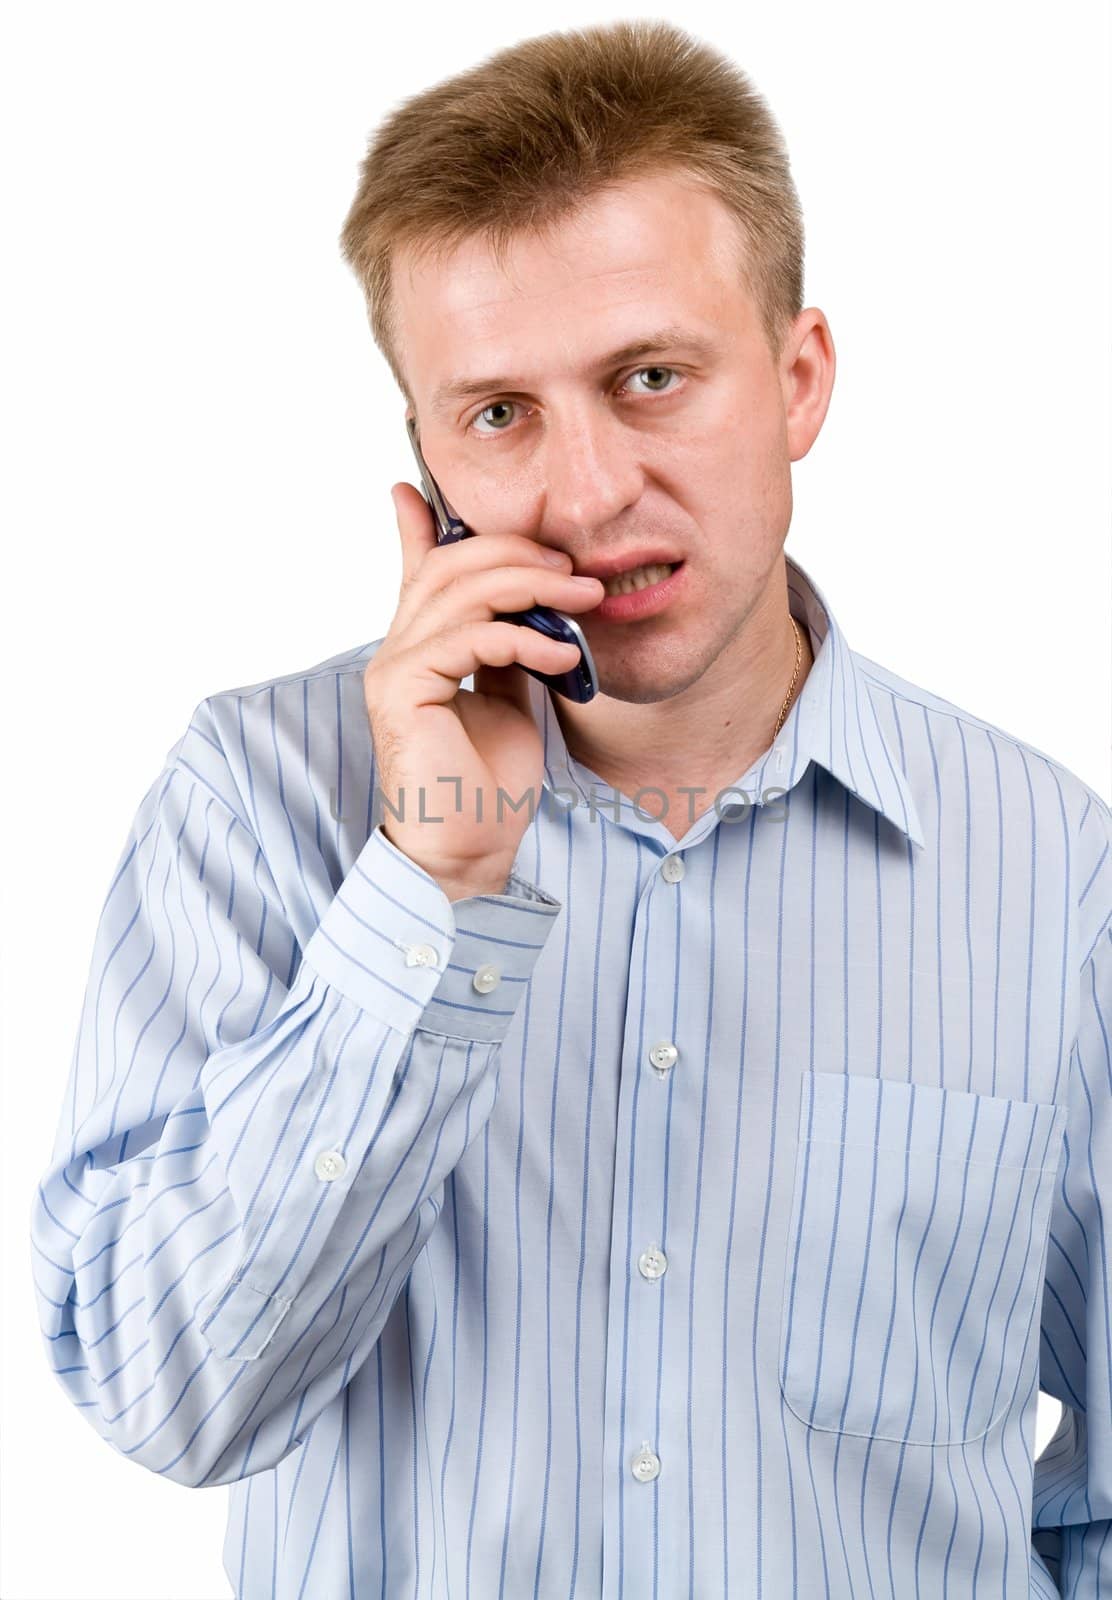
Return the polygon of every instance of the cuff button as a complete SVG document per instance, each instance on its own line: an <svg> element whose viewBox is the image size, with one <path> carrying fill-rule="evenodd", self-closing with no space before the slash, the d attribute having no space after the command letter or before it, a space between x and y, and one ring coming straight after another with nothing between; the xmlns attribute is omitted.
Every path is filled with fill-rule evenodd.
<svg viewBox="0 0 1112 1600"><path fill-rule="evenodd" d="M473 988L481 994L487 994L497 987L500 981L500 970L496 965L488 963L480 966L476 971L472 980Z"/></svg>

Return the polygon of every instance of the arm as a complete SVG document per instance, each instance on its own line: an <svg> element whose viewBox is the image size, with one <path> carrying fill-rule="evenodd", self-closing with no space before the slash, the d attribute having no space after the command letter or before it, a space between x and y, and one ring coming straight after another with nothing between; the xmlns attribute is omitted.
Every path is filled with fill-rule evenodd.
<svg viewBox="0 0 1112 1600"><path fill-rule="evenodd" d="M1087 815L1080 894L1088 953L1082 970L1079 1028L1071 1056L1068 1113L1063 1159L1051 1222L1042 1313L1040 1387L1064 1406L1059 1427L1034 1465L1032 1540L1036 1572L1049 1574L1062 1598L1081 1600L1112 1593L1112 1159L1112 823L1108 809L1094 796ZM1044 1587L1032 1587L1032 1596L1055 1592Z"/></svg>
<svg viewBox="0 0 1112 1600"><path fill-rule="evenodd" d="M52 1159L31 1208L34 1282L48 1360L68 1398L118 1452L183 1485L216 1486L265 1470L286 1455L367 1358L440 1212L445 1179L489 1118L497 1094L499 1046L562 904L514 876L503 893L450 900L438 883L375 828L300 954L276 886L249 825L172 754L140 806L99 921L76 1046ZM471 981L484 962L500 968L499 984L484 994ZM410 961L418 945L438 952L435 966Z"/></svg>

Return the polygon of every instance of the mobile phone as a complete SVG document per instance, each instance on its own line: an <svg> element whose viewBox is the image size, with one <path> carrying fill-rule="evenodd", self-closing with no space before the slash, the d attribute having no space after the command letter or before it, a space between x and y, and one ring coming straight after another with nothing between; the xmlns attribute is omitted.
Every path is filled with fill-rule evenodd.
<svg viewBox="0 0 1112 1600"><path fill-rule="evenodd" d="M590 701L597 692L597 677L591 653L581 628L575 619L550 607L538 606L522 612L497 615L496 619L530 627L550 638L576 645L581 652L579 661L565 672L547 673L528 666L523 669L549 688L571 700L582 703ZM423 484L424 496L429 504L436 523L438 544L476 535L449 506L425 462L419 443L416 418L407 415L407 430Z"/></svg>

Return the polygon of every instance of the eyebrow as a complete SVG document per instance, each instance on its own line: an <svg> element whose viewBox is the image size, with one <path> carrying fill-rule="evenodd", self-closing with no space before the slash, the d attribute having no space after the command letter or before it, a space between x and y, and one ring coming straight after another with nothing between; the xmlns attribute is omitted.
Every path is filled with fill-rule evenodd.
<svg viewBox="0 0 1112 1600"><path fill-rule="evenodd" d="M615 367L649 354L680 348L691 351L705 358L714 354L716 347L711 340L693 330L677 325L669 325L611 351L594 363L594 370L601 371ZM459 378L443 382L434 392L430 407L437 415L443 415L450 403L496 391L516 390L525 387L513 376L496 375L487 377Z"/></svg>

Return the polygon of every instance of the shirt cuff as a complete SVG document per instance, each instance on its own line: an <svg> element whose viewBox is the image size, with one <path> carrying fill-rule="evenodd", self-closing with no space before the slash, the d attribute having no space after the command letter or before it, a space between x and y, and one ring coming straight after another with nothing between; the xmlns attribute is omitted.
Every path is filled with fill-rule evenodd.
<svg viewBox="0 0 1112 1600"><path fill-rule="evenodd" d="M416 1029L471 1039L501 1042L563 903L512 871L502 894L474 895L451 902L440 883L390 841L379 824L374 828L306 946L302 957L329 983L366 1011L407 1035Z"/></svg>

